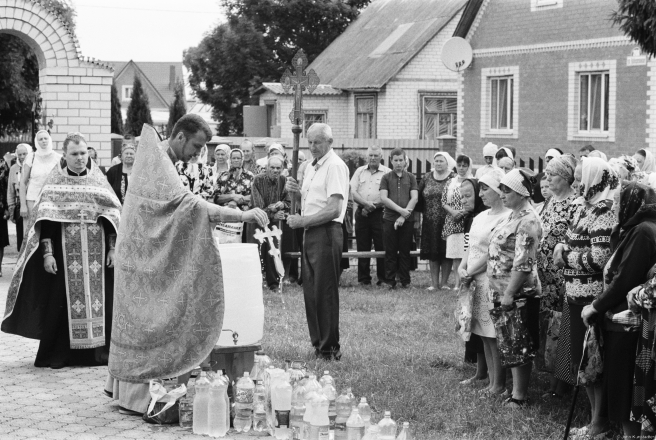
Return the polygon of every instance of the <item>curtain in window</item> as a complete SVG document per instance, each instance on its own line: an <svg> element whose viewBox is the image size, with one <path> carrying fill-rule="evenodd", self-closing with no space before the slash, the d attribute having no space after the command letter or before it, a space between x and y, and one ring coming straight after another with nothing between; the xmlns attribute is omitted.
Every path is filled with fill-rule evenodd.
<svg viewBox="0 0 656 440"><path fill-rule="evenodd" d="M374 98L356 98L356 105L357 113L356 117L357 131L358 138L374 138L374 119L375 105Z"/></svg>
<svg viewBox="0 0 656 440"><path fill-rule="evenodd" d="M590 127L591 130L601 130L601 113L602 95L601 97L602 89L602 75L598 74L590 75L590 104L591 114L590 118L591 122Z"/></svg>
<svg viewBox="0 0 656 440"><path fill-rule="evenodd" d="M499 120L498 129L505 129L509 128L508 123L508 80L504 79L499 81Z"/></svg>
<svg viewBox="0 0 656 440"><path fill-rule="evenodd" d="M304 133L307 133L307 131L311 126L312 124L317 123L325 123L325 114L319 114L305 113L304 116Z"/></svg>
<svg viewBox="0 0 656 440"><path fill-rule="evenodd" d="M498 112L498 96L499 80L491 80L491 108L490 129L499 129Z"/></svg>
<svg viewBox="0 0 656 440"><path fill-rule="evenodd" d="M589 79L588 75L581 75L580 80L580 130L584 131L588 131L588 95Z"/></svg>
<svg viewBox="0 0 656 440"><path fill-rule="evenodd" d="M423 138L428 139L435 139L439 136L446 135L456 135L457 98L432 98L426 97L424 100Z"/></svg>

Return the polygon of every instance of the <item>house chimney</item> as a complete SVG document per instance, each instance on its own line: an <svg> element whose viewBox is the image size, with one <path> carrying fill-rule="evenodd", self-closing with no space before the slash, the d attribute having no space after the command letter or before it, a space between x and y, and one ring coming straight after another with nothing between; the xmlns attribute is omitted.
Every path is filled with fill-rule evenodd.
<svg viewBox="0 0 656 440"><path fill-rule="evenodd" d="M170 65L170 73L169 88L170 90L174 90L176 81L176 70L175 65Z"/></svg>

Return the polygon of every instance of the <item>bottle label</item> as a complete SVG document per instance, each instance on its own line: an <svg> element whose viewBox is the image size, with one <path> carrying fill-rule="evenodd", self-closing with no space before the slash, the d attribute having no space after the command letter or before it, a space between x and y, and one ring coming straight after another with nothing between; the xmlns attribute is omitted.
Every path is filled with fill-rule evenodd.
<svg viewBox="0 0 656 440"><path fill-rule="evenodd" d="M235 399L235 403L250 404L254 403L253 402L254 389L241 389L237 386L234 401Z"/></svg>
<svg viewBox="0 0 656 440"><path fill-rule="evenodd" d="M329 440L329 426L320 426L318 430L318 440Z"/></svg>
<svg viewBox="0 0 656 440"><path fill-rule="evenodd" d="M290 412L289 410L283 411L281 411L275 410L276 422L276 428L289 428L289 424Z"/></svg>

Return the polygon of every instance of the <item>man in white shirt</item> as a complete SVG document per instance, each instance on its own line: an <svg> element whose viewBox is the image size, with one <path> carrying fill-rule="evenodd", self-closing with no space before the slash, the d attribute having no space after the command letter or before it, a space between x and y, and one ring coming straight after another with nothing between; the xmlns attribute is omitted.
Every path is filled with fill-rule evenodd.
<svg viewBox="0 0 656 440"><path fill-rule="evenodd" d="M382 176L392 170L381 164L383 150L378 146L372 146L367 151L368 164L358 168L351 179L350 186L353 199L358 206L355 213L355 230L357 251L370 251L373 244L376 251L384 251L383 238L383 214L384 206L381 201L379 188ZM370 285L372 280L370 273L370 259L360 258L358 262L358 283L365 285ZM380 285L385 282L385 275L384 258L378 258L377 263L377 284Z"/></svg>
<svg viewBox="0 0 656 440"><path fill-rule="evenodd" d="M349 169L332 149L332 130L327 124L315 123L307 130L308 146L314 160L305 168L302 187L290 176L287 180L286 189L292 196L301 201L301 215L294 214L289 216L287 222L292 229L304 228L303 261L303 286L308 324L311 341L315 349L316 356L329 360L339 360L341 356L339 340L339 282L343 240L342 225L346 212L349 189Z"/></svg>

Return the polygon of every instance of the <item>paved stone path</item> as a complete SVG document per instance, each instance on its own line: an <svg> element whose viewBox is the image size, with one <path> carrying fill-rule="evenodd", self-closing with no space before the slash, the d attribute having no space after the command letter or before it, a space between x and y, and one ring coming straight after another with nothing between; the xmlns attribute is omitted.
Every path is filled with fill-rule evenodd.
<svg viewBox="0 0 656 440"><path fill-rule="evenodd" d="M83 368L65 368L58 370L35 368L33 365L39 342L0 332L0 440L29 439L57 440L70 439L90 440L101 439L110 440L149 439L166 440L189 439L199 440L200 436L193 435L191 431L174 425L158 426L147 424L137 417L120 415L115 401L106 397L102 393L107 374L107 367ZM7 253L2 268L4 276L0 280L0 310L3 316L7 292L16 258L15 237L9 237L14 249L6 247ZM243 434L225 437L236 440L254 438ZM9 229L14 229L11 223Z"/></svg>

